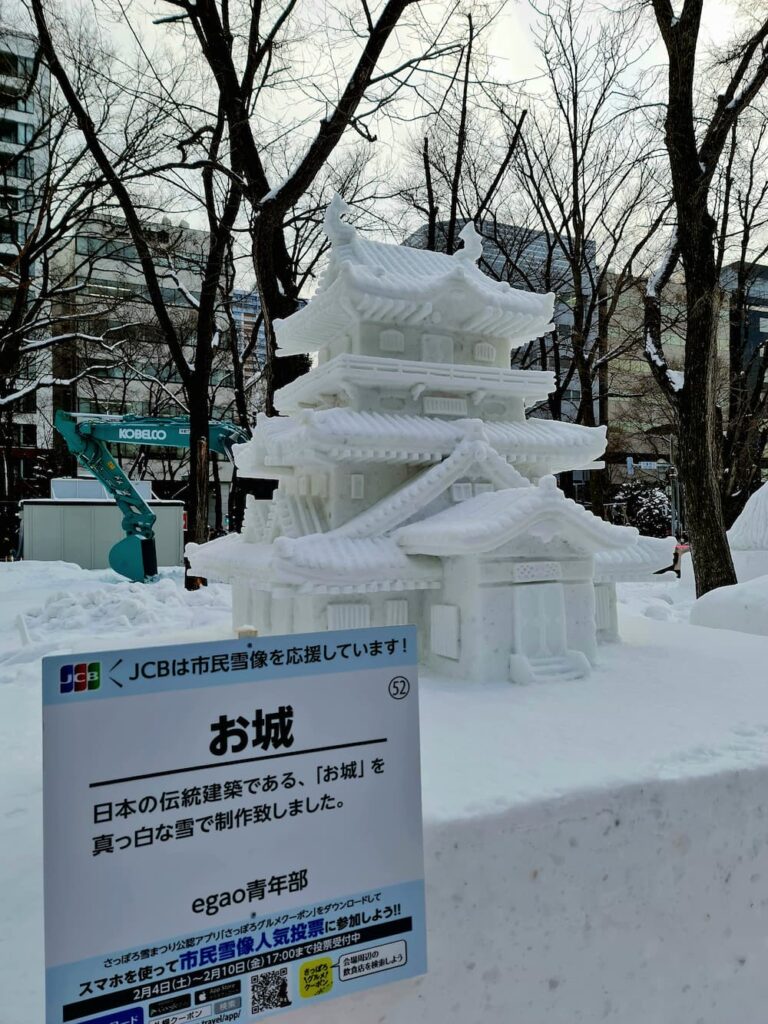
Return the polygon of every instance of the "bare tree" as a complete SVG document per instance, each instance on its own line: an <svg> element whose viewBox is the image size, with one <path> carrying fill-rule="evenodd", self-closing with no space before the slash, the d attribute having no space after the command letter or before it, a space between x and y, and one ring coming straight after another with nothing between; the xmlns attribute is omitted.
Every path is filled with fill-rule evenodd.
<svg viewBox="0 0 768 1024"><path fill-rule="evenodd" d="M84 144L124 219L126 232L133 245L159 331L171 355L186 394L190 420L190 481L188 501L189 533L196 542L207 540L207 487L209 464L207 445L209 415L208 398L214 353L220 333L217 317L224 266L243 197L242 183L235 175L222 172L222 156L228 149L226 112L221 101L201 124L201 111L189 98L189 83L184 79L185 68L148 53L137 38L137 69L116 61L98 36L93 45L98 51L103 95L119 93L123 101L118 110L108 110L98 97L87 97L78 86L66 22L55 21L45 0L31 0L31 8L44 60L76 120ZM159 258L150 241L146 212L147 189L157 189L170 181L173 189L199 197L199 208L206 221L207 240L201 262L197 294L186 291L186 298L195 312L196 332L191 352L172 315L167 286L168 279L182 288L166 258Z"/></svg>
<svg viewBox="0 0 768 1024"><path fill-rule="evenodd" d="M515 366L553 370L556 384L545 409L555 419L567 418L591 426L607 422L609 365L626 355L634 343L630 337L616 341L611 326L626 294L649 258L646 247L666 212L657 174L659 154L649 146L643 104L636 96L642 49L635 11L597 12L581 0L552 0L534 4L535 36L544 74L527 92L492 81L486 57L470 22L465 49L419 153L419 186L405 187L404 196L426 223L420 241L428 247L453 251L458 226L471 219L487 240L481 267L491 276L534 291L554 291L558 297L555 331L513 353ZM592 473L592 505L598 513L602 504L601 475Z"/></svg>
<svg viewBox="0 0 768 1024"><path fill-rule="evenodd" d="M316 24L311 3L292 0L268 4L230 4L225 0L164 0L177 12L161 20L191 28L213 77L229 131L231 170L242 184L252 215L254 268L261 299L267 343L265 382L267 414L274 415L273 393L309 366L302 356L279 358L272 323L298 309L300 283L291 254L291 217L335 154L347 132L355 133L368 144L374 142L376 121L393 115L401 95L412 94L426 69L437 67L443 57L457 50L447 33L452 7L431 27L416 0L386 0L377 11L366 3L326 9L324 23ZM278 173L273 152L276 143L282 156L288 138L290 158ZM312 37L313 67L305 71L306 46ZM278 131L270 127L271 111L280 109ZM405 49L397 44L396 29L409 44ZM316 42L324 36L320 53Z"/></svg>
<svg viewBox="0 0 768 1024"><path fill-rule="evenodd" d="M711 186L731 133L768 78L768 19L751 19L750 27L711 63L706 84L697 73L703 62L700 40L703 0L686 0L677 14L669 0L651 0L653 15L667 54L667 87L664 135L677 222L667 249L648 285L646 300L646 354L657 381L675 407L679 432L679 460L698 595L737 581L727 541L720 492L721 428L716 399L717 329L721 296L717 249L717 223L712 211ZM682 267L686 291L686 335L683 377L670 372L664 349L661 328L661 293L679 262ZM706 87L718 93L699 98Z"/></svg>
<svg viewBox="0 0 768 1024"><path fill-rule="evenodd" d="M631 8L609 13L591 10L580 0L549 0L545 5L531 4L537 13L536 42L542 59L547 90L531 109L515 166L543 234L566 270L571 326L568 338L569 363L580 397L575 421L592 426L604 419L606 365L626 352L624 345L608 346L608 330L622 297L641 268L648 242L663 219L664 207L657 190L656 155L649 146L634 89L640 53L637 18Z"/></svg>
<svg viewBox="0 0 768 1024"><path fill-rule="evenodd" d="M37 411L54 390L72 387L89 372L118 360L123 327L112 316L114 302L105 296L83 301L81 313L69 315L63 310L87 289L97 254L78 254L66 268L63 262L76 232L108 204L103 179L82 145L72 113L52 84L38 56L25 58L16 53L26 38L13 31L0 35L5 62L12 60L14 67L3 67L4 84L0 94L1 108L33 116L0 119L4 145L0 157L0 453L0 497L17 498L16 484L18 417ZM96 84L88 69L88 54L80 52L77 62L78 79L85 94ZM75 367L61 375L61 353L79 352ZM91 322L83 328L82 313L87 305Z"/></svg>

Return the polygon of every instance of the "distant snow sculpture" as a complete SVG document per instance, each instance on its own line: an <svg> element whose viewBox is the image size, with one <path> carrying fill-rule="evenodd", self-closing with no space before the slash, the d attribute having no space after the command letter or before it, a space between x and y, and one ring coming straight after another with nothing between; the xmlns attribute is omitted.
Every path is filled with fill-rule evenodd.
<svg viewBox="0 0 768 1024"><path fill-rule="evenodd" d="M235 624L252 623L265 634L416 623L423 660L442 673L467 679L567 679L586 675L595 658L597 638L616 639L614 581L639 576L670 562L670 545L606 523L563 495L551 474L588 467L604 451L606 430L526 417L525 407L544 400L554 385L552 372L510 369L510 350L552 330L553 296L518 291L486 277L476 265L483 243L471 223L460 232L465 247L452 256L365 240L341 217L348 209L337 196L326 211L325 231L332 244L328 268L311 303L274 327L282 354L318 352L317 366L276 393L280 418L259 417L251 441L235 450L240 476L279 480L271 501L249 499L242 533L187 549L195 573L232 582Z"/></svg>
<svg viewBox="0 0 768 1024"><path fill-rule="evenodd" d="M768 551L768 484L764 484L751 495L738 518L728 532L728 538L731 549L735 551Z"/></svg>

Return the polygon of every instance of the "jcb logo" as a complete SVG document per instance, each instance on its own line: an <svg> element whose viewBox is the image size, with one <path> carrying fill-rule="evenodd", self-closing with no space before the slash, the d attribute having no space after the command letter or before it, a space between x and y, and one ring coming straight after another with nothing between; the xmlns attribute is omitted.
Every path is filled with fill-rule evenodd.
<svg viewBox="0 0 768 1024"><path fill-rule="evenodd" d="M100 688L101 662L92 663L84 663L63 665L60 670L60 693L82 692L88 690L96 690Z"/></svg>

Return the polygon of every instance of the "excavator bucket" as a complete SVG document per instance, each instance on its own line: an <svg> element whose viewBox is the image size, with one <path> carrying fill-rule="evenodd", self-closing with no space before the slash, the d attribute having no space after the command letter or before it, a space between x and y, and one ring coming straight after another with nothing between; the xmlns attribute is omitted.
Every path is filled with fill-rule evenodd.
<svg viewBox="0 0 768 1024"><path fill-rule="evenodd" d="M148 539L134 534L126 537L112 547L109 554L110 568L134 582L141 582L156 575L158 570L155 543L154 539Z"/></svg>

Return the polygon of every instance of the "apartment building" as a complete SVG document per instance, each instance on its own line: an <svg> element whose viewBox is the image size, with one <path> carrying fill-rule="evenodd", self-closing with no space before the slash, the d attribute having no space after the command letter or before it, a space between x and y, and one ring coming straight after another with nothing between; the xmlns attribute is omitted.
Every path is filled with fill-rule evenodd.
<svg viewBox="0 0 768 1024"><path fill-rule="evenodd" d="M45 129L50 91L50 78L45 66L35 67L37 47L34 37L0 23L0 314L12 304L18 284L18 260L38 211L38 184L45 174L48 163L47 133ZM6 438L4 465L7 490L34 493L41 472L36 450L42 438L39 434L39 422L50 415L50 400L44 394L31 391L15 404L4 425ZM40 361L29 357L22 370L32 380ZM39 269L34 264L25 273L32 288Z"/></svg>

